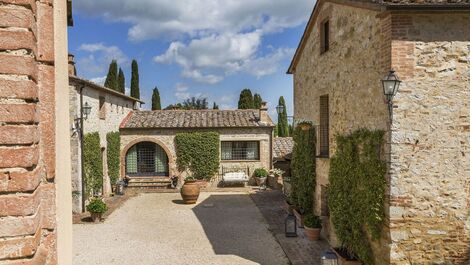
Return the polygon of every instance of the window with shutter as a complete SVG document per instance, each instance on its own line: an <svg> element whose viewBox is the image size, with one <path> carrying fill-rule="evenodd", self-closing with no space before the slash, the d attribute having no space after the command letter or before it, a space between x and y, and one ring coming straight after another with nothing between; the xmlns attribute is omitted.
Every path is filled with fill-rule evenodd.
<svg viewBox="0 0 470 265"><path fill-rule="evenodd" d="M320 132L319 131L320 143L320 156L323 157L329 157L329 95L325 95L320 97L320 124L319 128Z"/></svg>

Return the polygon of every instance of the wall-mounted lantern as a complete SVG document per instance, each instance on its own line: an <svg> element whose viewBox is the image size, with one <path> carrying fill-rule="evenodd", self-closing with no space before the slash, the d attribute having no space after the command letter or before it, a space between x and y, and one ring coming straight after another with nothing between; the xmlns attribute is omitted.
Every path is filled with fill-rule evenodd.
<svg viewBox="0 0 470 265"><path fill-rule="evenodd" d="M83 116L85 120L89 117L88 116L91 112L92 107L87 103L89 102L86 102L83 107L82 110Z"/></svg>
<svg viewBox="0 0 470 265"><path fill-rule="evenodd" d="M393 99L397 93L399 89L401 82L393 69L388 73L388 74L382 81L383 88L384 92L385 97L386 95L387 102L389 109L389 113L390 117L392 117L393 111Z"/></svg>
<svg viewBox="0 0 470 265"><path fill-rule="evenodd" d="M276 108L277 114L281 114L284 113L285 109L283 105L280 105L276 106Z"/></svg>
<svg viewBox="0 0 470 265"><path fill-rule="evenodd" d="M286 217L285 222L285 233L286 237L297 237L297 221L296 217L292 214L290 214Z"/></svg>

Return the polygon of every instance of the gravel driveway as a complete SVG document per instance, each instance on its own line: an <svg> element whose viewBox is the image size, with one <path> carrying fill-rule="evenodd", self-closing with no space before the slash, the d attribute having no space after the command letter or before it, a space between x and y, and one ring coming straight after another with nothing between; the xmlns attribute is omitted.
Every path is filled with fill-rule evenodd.
<svg viewBox="0 0 470 265"><path fill-rule="evenodd" d="M273 265L290 264L283 251L267 228L267 224L247 193L202 193L196 205L186 205L182 204L180 195L173 193L154 193L140 195L131 199L109 216L105 222L100 224L80 224L74 225L74 264L78 265L121 264L131 265L150 264L215 264L219 265L228 264L240 265L245 264L260 264Z"/></svg>

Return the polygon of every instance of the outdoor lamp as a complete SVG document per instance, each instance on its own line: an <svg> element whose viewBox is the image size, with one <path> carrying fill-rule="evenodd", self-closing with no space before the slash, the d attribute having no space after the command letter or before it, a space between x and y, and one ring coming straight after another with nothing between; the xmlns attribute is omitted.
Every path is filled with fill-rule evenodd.
<svg viewBox="0 0 470 265"><path fill-rule="evenodd" d="M386 95L387 102L389 106L390 115L392 115L393 105L393 99L397 93L401 82L393 69L388 74L382 81L383 88L384 92L385 97Z"/></svg>
<svg viewBox="0 0 470 265"><path fill-rule="evenodd" d="M321 265L338 265L338 259L336 254L330 250L328 250L322 254L321 261Z"/></svg>
<svg viewBox="0 0 470 265"><path fill-rule="evenodd" d="M280 105L276 106L276 108L277 114L281 114L284 113L285 110L283 105Z"/></svg>
<svg viewBox="0 0 470 265"><path fill-rule="evenodd" d="M297 221L296 217L292 214L291 213L286 217L285 222L285 233L286 237L297 237Z"/></svg>
<svg viewBox="0 0 470 265"><path fill-rule="evenodd" d="M83 107L82 109L84 117L85 121L86 120L88 116L91 112L92 107L87 103L89 102L86 102Z"/></svg>

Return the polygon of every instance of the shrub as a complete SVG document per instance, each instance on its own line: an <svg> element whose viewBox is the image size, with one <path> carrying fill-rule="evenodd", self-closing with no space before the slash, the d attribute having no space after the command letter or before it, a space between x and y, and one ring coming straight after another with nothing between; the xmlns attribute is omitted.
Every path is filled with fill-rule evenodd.
<svg viewBox="0 0 470 265"><path fill-rule="evenodd" d="M322 228L322 224L321 219L317 216L311 213L304 216L304 225L309 228Z"/></svg>
<svg viewBox="0 0 470 265"><path fill-rule="evenodd" d="M331 217L337 235L344 248L348 251L351 256L356 255L364 264L369 265L374 263L373 255L369 239L374 240L379 239L384 224L385 216L384 204L385 200L386 181L385 177L386 169L386 163L380 159L380 151L383 144L383 132L362 129L345 136L336 136L337 148L335 156L331 159L329 177L330 181L328 199Z"/></svg>
<svg viewBox="0 0 470 265"><path fill-rule="evenodd" d="M102 191L103 181L103 168L101 152L99 132L85 134L83 142L84 171L85 181L85 190L86 194L83 196L88 196L98 191Z"/></svg>
<svg viewBox="0 0 470 265"><path fill-rule="evenodd" d="M106 135L107 141L107 156L108 174L110 178L111 185L115 185L118 179L119 179L120 167L120 133L118 132L111 132Z"/></svg>
<svg viewBox="0 0 470 265"><path fill-rule="evenodd" d="M93 198L90 202L86 207L87 211L91 213L105 213L108 209L106 203L101 200L103 199L97 198Z"/></svg>
<svg viewBox="0 0 470 265"><path fill-rule="evenodd" d="M291 202L297 206L303 213L312 213L313 209L315 185L315 168L316 136L314 128L307 122L303 122L296 127L294 131L294 143L291 168L292 168L291 179L292 190L291 193ZM308 129L304 130L301 125L308 125Z"/></svg>
<svg viewBox="0 0 470 265"><path fill-rule="evenodd" d="M206 132L196 133L178 133L175 138L175 142L177 159L176 163L180 172L188 170L191 172L196 179L204 179L208 180L212 178L219 169L219 155L220 145L219 134L215 132Z"/></svg>
<svg viewBox="0 0 470 265"><path fill-rule="evenodd" d="M254 173L255 177L262 178L267 177L268 175L268 171L266 169L262 168L257 168L259 169L255 169Z"/></svg>

